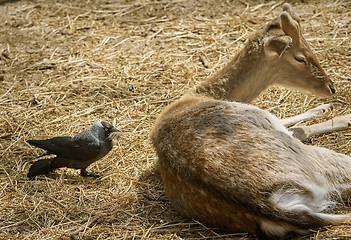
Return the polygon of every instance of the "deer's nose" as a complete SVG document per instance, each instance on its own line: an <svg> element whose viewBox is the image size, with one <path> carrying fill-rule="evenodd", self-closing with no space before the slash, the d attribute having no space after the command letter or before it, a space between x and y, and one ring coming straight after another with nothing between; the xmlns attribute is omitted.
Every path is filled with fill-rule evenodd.
<svg viewBox="0 0 351 240"><path fill-rule="evenodd" d="M329 85L329 88L332 94L334 94L336 91L334 87Z"/></svg>

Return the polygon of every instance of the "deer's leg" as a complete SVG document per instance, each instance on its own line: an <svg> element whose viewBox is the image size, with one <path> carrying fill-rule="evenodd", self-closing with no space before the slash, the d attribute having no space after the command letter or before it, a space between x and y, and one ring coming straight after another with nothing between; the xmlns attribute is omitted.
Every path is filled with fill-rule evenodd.
<svg viewBox="0 0 351 240"><path fill-rule="evenodd" d="M348 115L340 116L336 117L330 120L320 123L308 126L298 126L290 127L289 130L293 132L293 136L303 141L312 136L331 132L344 130L349 129L351 128L351 114L346 114Z"/></svg>
<svg viewBox="0 0 351 240"><path fill-rule="evenodd" d="M330 104L324 104L309 110L308 111L298 115L291 117L283 119L281 119L282 124L286 127L290 127L298 123L301 122L309 120L315 118L323 117L329 110L331 110L334 104L332 103L328 103ZM290 130L292 128L289 128L289 129Z"/></svg>

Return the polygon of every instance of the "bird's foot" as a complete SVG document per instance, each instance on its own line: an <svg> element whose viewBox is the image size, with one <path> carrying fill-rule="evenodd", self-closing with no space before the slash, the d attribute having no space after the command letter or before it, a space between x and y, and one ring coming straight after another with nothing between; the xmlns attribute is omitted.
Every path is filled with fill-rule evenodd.
<svg viewBox="0 0 351 240"><path fill-rule="evenodd" d="M80 175L84 177L93 177L97 178L101 176L100 175L94 172L86 170L87 169L81 169L81 171Z"/></svg>

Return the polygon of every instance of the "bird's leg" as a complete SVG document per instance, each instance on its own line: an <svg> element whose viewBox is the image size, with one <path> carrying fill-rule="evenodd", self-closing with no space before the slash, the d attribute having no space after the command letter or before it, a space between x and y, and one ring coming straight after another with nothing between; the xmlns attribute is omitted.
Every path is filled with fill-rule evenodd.
<svg viewBox="0 0 351 240"><path fill-rule="evenodd" d="M100 177L100 175L94 172L86 170L87 169L81 169L80 175L86 177L96 177L94 178Z"/></svg>

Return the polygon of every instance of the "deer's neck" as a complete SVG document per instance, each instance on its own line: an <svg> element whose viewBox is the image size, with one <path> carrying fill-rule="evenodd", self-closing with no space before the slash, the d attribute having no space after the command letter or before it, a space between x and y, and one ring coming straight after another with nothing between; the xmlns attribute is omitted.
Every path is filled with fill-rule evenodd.
<svg viewBox="0 0 351 240"><path fill-rule="evenodd" d="M216 99L234 101L246 102L246 103L250 102L254 99L271 84L269 80L269 67L265 66L262 57L263 55L262 38L256 38L247 43L243 50L242 50L221 70L212 76L209 77L206 81L195 87L195 93Z"/></svg>

